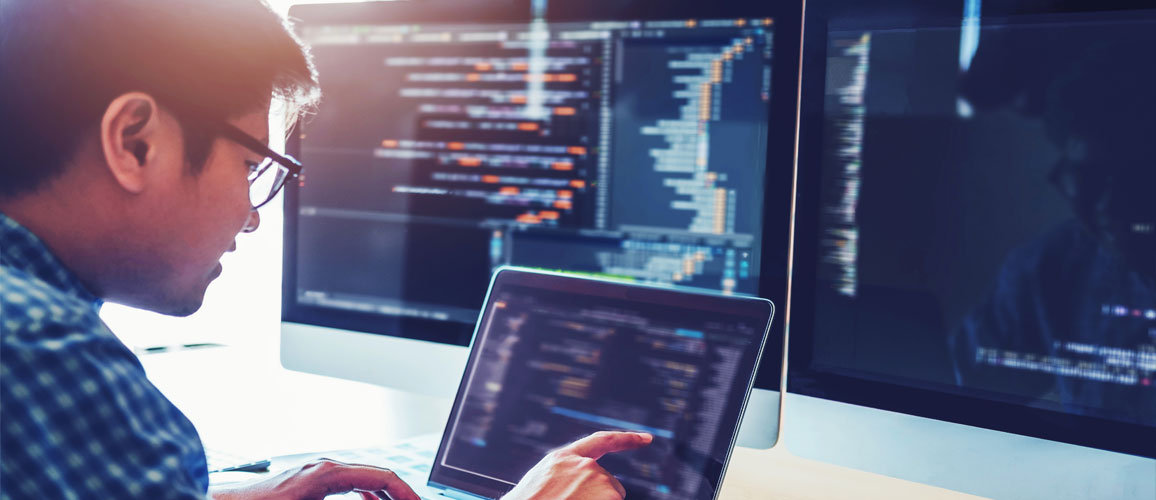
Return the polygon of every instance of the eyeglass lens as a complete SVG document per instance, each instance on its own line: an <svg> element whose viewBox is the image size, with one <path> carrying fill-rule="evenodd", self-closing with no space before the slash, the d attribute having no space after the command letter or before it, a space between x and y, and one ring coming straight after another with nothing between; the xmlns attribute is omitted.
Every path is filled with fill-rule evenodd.
<svg viewBox="0 0 1156 500"><path fill-rule="evenodd" d="M253 208L258 208L273 198L284 182L288 172L286 168L276 163L272 159L266 158L256 168L250 176L250 200Z"/></svg>

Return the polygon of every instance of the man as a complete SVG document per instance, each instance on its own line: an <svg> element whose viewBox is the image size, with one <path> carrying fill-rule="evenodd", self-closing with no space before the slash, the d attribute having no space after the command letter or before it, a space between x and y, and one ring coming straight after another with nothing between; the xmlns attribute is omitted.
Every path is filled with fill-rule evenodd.
<svg viewBox="0 0 1156 500"><path fill-rule="evenodd" d="M1069 40L1050 40L1033 30L995 34L985 39L995 51L981 44L971 71L963 85L972 102L980 109L1014 109L1027 116L1038 116L1060 156L1047 179L1069 204L1071 216L1009 252L995 278L990 294L962 321L950 339L956 380L960 386L993 392L1034 404L1041 400L1060 404L1065 411L1151 425L1156 422L1156 393L1147 389L1154 372L1143 364L1143 355L1156 341L1156 324L1143 313L1156 306L1156 166L1151 161L1151 142L1156 133L1151 117L1156 111L1156 65L1136 63L1149 58L1156 36L1148 24L1117 27L1096 37L1074 36ZM1039 368L1031 371L1003 366L989 357L1032 354ZM1105 372L1138 379L1139 384L1108 383L1093 376L1071 376L1077 368L1085 372Z"/></svg>
<svg viewBox="0 0 1156 500"><path fill-rule="evenodd" d="M318 100L316 77L307 54L276 14L258 0L3 0L0 9L0 273L0 498L205 498L208 483L203 449L193 426L147 379L136 357L109 332L96 313L106 299L171 315L188 315L200 308L207 285L221 273L219 258L234 247L236 234L258 228L256 207L268 201L301 166L267 149L269 105L285 106L294 117ZM595 463L603 454L645 446L651 437L633 433L597 433L545 456L510 493L510 498L623 498L622 485ZM356 490L366 498L416 499L416 494L388 469L321 460L246 487L212 492L219 499L314 498Z"/></svg>

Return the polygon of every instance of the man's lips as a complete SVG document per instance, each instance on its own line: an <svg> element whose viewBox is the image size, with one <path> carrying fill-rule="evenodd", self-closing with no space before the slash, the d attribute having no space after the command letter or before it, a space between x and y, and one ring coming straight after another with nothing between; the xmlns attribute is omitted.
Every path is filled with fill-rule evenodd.
<svg viewBox="0 0 1156 500"><path fill-rule="evenodd" d="M219 260L217 264L211 273L211 278L209 279L214 279L220 276L223 270L223 266ZM231 252L235 251L237 247L236 240L234 240L226 252Z"/></svg>

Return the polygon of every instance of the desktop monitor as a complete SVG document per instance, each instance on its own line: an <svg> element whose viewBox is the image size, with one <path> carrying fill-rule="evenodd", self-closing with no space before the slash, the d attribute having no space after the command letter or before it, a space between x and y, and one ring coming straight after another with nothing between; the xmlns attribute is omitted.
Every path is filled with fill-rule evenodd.
<svg viewBox="0 0 1156 500"><path fill-rule="evenodd" d="M520 6L449 2L403 2L295 6L289 13L301 38L312 47L323 95L320 107L291 137L287 149L306 166L303 177L286 191L282 358L285 367L365 381L449 398L457 387L466 359L466 348L493 269L511 265L705 289L782 300L785 294L786 233L798 41L797 10L780 23L781 7L649 2L588 2L581 5ZM759 387L778 390L780 373L760 373ZM774 345L765 356L781 359L781 345Z"/></svg>
<svg viewBox="0 0 1156 500"><path fill-rule="evenodd" d="M787 309L791 350L788 391L817 398L1146 457L1156 456L1156 183L1150 145L1156 133L1156 63L1156 11L1139 9L1129 2L1068 2L892 1L870 4L839 0L809 2L805 29L792 281ZM927 445L892 430L892 450ZM865 435L883 431L879 427L860 429Z"/></svg>

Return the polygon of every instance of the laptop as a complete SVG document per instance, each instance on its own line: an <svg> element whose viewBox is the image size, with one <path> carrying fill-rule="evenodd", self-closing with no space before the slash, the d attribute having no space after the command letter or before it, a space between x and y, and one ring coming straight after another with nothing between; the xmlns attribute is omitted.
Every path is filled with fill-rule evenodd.
<svg viewBox="0 0 1156 500"><path fill-rule="evenodd" d="M654 435L653 443L642 449L604 456L599 463L622 482L630 499L713 499L717 496L773 316L774 305L767 299L723 295L715 292L634 284L503 266L494 274L476 327L466 368L443 435L421 437L370 454L326 455L338 459L391 467L424 498L496 498L513 488L517 481L549 451L599 430L642 431Z"/></svg>

